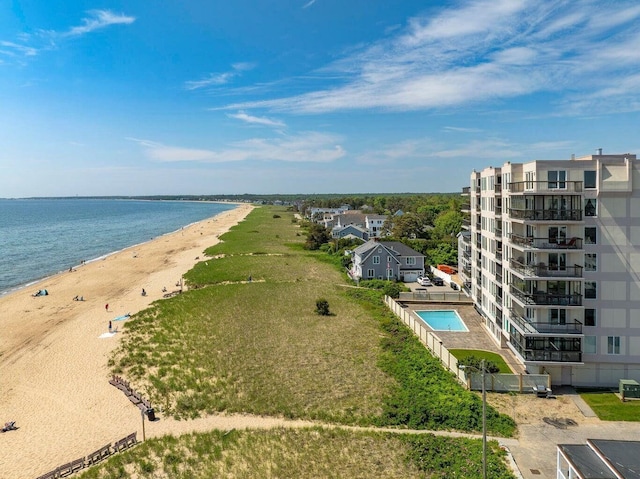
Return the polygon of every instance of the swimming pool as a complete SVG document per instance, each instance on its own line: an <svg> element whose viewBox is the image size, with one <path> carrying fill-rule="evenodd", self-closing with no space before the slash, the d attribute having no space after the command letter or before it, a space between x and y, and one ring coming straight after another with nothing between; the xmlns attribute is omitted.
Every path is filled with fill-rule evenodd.
<svg viewBox="0 0 640 479"><path fill-rule="evenodd" d="M415 312L432 330L437 331L468 332L469 331L459 314L454 310L424 310Z"/></svg>

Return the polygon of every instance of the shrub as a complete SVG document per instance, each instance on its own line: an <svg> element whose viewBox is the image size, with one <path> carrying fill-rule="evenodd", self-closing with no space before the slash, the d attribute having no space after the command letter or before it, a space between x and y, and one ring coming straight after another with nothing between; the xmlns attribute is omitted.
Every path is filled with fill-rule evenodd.
<svg viewBox="0 0 640 479"><path fill-rule="evenodd" d="M320 315L326 316L330 315L329 304L327 300L323 298L320 298L316 300L316 313Z"/></svg>
<svg viewBox="0 0 640 479"><path fill-rule="evenodd" d="M400 285L396 283L388 282L385 284L383 288L384 294L392 298L398 298L400 293L402 289Z"/></svg>
<svg viewBox="0 0 640 479"><path fill-rule="evenodd" d="M482 370L482 359L479 358L473 355L469 355L462 358L458 360L458 365L470 366L480 371ZM485 370L487 373L494 374L499 372L500 370L499 366L492 361L485 361Z"/></svg>
<svg viewBox="0 0 640 479"><path fill-rule="evenodd" d="M273 214L273 216L272 216L274 219L279 218L281 218L281 216L277 214Z"/></svg>

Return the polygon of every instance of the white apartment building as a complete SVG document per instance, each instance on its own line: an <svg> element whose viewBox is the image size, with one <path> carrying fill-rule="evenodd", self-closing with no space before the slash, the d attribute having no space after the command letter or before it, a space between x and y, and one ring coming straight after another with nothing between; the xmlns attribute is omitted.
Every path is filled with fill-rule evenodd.
<svg viewBox="0 0 640 479"><path fill-rule="evenodd" d="M469 195L469 221L462 226L469 232L459 236L462 278L493 339L501 345L510 348L530 373L549 373L553 385L596 386L617 386L620 378L640 380L640 164L633 154L606 155L600 149L597 154L569 160L509 163L472 172L469 188L463 189L463 195Z"/></svg>

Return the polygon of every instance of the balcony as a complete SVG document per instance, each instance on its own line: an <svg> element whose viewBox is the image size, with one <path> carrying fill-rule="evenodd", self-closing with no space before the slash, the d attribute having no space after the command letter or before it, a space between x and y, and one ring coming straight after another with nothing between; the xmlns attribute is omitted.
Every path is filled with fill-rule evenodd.
<svg viewBox="0 0 640 479"><path fill-rule="evenodd" d="M558 323L557 324L531 321L521 315L515 309L510 309L510 320L526 335L543 335L547 334L562 335L582 335L582 323L576 320L569 323L562 324Z"/></svg>
<svg viewBox="0 0 640 479"><path fill-rule="evenodd" d="M508 183L507 188L510 193L541 193L552 194L575 193L581 193L583 190L583 181L522 181L516 182Z"/></svg>
<svg viewBox="0 0 640 479"><path fill-rule="evenodd" d="M470 213L471 207L469 203L465 203L460 206L461 212L466 213Z"/></svg>
<svg viewBox="0 0 640 479"><path fill-rule="evenodd" d="M561 238L540 238L526 237L515 234L511 234L510 237L511 242L515 245L521 246L526 249L532 249L575 250L579 250L583 249L583 238L574 237L565 239Z"/></svg>
<svg viewBox="0 0 640 479"><path fill-rule="evenodd" d="M527 265L512 259L510 262L510 268L524 277L529 277L544 278L551 277L555 278L559 277L566 278L581 278L583 267L578 265L572 266L565 266L561 267L557 265L547 265L543 263Z"/></svg>
<svg viewBox="0 0 640 479"><path fill-rule="evenodd" d="M501 206L498 206L494 207L494 212L495 216L501 216L502 214L502 208Z"/></svg>
<svg viewBox="0 0 640 479"><path fill-rule="evenodd" d="M501 238L503 234L503 232L502 228L496 228L495 231L495 236Z"/></svg>
<svg viewBox="0 0 640 479"><path fill-rule="evenodd" d="M479 195L481 192L481 188L480 186L476 186L474 192L475 190L475 193Z"/></svg>
<svg viewBox="0 0 640 479"><path fill-rule="evenodd" d="M462 228L469 230L471 224L470 219L466 218L465 217L462 221Z"/></svg>
<svg viewBox="0 0 640 479"><path fill-rule="evenodd" d="M464 187L463 186L461 195L464 196L468 196L470 193L471 188L469 187Z"/></svg>
<svg viewBox="0 0 640 479"><path fill-rule="evenodd" d="M533 293L527 293L512 284L510 286L510 292L517 300L526 305L549 305L572 306L582 306L582 295L578 293L566 294L557 294L540 291Z"/></svg>
<svg viewBox="0 0 640 479"><path fill-rule="evenodd" d="M494 185L494 193L497 194L501 194L502 190L502 185L498 183Z"/></svg>
<svg viewBox="0 0 640 479"><path fill-rule="evenodd" d="M582 353L579 351L566 351L544 350L537 350L523 349L518 351L525 361L536 362L561 362L582 363Z"/></svg>
<svg viewBox="0 0 640 479"><path fill-rule="evenodd" d="M509 208L509 214L512 219L531 221L582 221L583 213L581 209L568 210L534 209L523 209Z"/></svg>

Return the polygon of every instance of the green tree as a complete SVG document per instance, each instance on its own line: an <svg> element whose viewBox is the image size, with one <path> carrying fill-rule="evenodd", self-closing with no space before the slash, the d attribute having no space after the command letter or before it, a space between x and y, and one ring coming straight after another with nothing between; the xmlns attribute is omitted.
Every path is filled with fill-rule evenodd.
<svg viewBox="0 0 640 479"><path fill-rule="evenodd" d="M317 223L310 223L307 234L307 239L305 243L305 249L312 250L318 250L323 244L327 243L331 240L331 236L327 228Z"/></svg>

